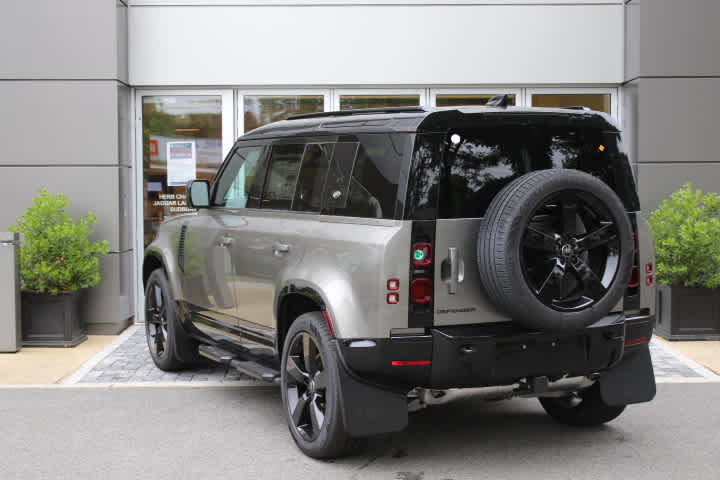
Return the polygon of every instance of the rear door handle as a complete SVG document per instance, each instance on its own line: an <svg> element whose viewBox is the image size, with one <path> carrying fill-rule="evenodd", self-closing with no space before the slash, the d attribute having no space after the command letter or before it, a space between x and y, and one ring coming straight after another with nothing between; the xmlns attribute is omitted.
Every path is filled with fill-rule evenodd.
<svg viewBox="0 0 720 480"><path fill-rule="evenodd" d="M283 253L286 253L290 251L290 245L288 244L283 243L279 242L275 242L273 245L273 251L276 256L278 256Z"/></svg>
<svg viewBox="0 0 720 480"><path fill-rule="evenodd" d="M456 294L458 285L458 259L457 248L453 247L449 247L448 249L450 268L450 276L448 284L448 294Z"/></svg>

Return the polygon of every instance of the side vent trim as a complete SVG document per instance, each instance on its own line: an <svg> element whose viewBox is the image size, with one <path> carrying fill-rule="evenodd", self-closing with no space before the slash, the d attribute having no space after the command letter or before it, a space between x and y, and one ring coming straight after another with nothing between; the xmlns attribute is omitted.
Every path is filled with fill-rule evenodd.
<svg viewBox="0 0 720 480"><path fill-rule="evenodd" d="M177 255L177 259L179 270L184 274L184 260L185 240L187 228L187 225L182 225L179 234L177 247L178 251Z"/></svg>

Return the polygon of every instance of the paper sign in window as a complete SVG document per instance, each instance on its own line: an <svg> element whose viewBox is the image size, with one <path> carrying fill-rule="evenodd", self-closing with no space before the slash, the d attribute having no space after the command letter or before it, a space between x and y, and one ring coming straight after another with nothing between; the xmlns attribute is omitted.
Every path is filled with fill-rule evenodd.
<svg viewBox="0 0 720 480"><path fill-rule="evenodd" d="M167 142L167 184L169 187L180 186L185 186L187 182L196 178L196 147L194 141L176 141L172 142Z"/></svg>

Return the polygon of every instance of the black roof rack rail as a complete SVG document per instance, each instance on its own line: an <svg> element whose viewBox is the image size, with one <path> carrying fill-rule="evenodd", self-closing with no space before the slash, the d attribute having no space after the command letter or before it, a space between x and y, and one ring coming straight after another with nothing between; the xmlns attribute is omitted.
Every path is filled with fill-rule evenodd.
<svg viewBox="0 0 720 480"><path fill-rule="evenodd" d="M577 110L590 111L592 110L588 107L584 106L565 106L560 108L564 109Z"/></svg>
<svg viewBox="0 0 720 480"><path fill-rule="evenodd" d="M372 108L324 112L320 112L290 115L286 120L291 120L326 117L336 117L360 115L378 114L387 113L422 113L427 111L424 107L408 106L403 107L394 107Z"/></svg>

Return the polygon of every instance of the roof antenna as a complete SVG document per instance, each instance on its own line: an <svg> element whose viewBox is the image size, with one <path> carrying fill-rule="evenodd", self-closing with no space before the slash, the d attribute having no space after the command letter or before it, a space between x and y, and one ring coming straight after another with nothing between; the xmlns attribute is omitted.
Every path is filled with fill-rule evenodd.
<svg viewBox="0 0 720 480"><path fill-rule="evenodd" d="M510 97L506 94L498 95L494 96L487 101L486 106L491 107L495 107L506 108L510 103Z"/></svg>

